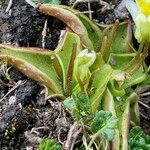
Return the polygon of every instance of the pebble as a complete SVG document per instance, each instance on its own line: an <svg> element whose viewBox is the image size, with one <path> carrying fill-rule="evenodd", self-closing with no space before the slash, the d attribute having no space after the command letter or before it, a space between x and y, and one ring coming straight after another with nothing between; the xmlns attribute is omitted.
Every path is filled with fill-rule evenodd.
<svg viewBox="0 0 150 150"><path fill-rule="evenodd" d="M13 105L16 101L16 95L15 97L14 95L10 97L9 100L9 105Z"/></svg>

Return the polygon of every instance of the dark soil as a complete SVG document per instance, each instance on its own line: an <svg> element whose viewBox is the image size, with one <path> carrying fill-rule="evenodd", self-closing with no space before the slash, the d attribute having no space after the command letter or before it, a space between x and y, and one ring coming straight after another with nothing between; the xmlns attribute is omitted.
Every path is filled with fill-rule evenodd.
<svg viewBox="0 0 150 150"><path fill-rule="evenodd" d="M45 21L45 19L48 19L48 24L47 35L45 39L45 44L46 42L45 48L53 49L56 47L58 39L60 34L60 30L64 29L64 24L61 22L49 16L44 16L39 13L38 13L37 9L35 9L28 4L23 0L17 0L13 2L11 15L5 12L9 0L5 0L1 5L2 9L0 15L0 42L5 43L17 44L21 46L32 46L32 47L36 46L41 47L41 40L42 36L41 35Z"/></svg>
<svg viewBox="0 0 150 150"><path fill-rule="evenodd" d="M58 139L59 135L60 141L65 142L70 127L73 123L73 121L68 113L62 107L60 102L55 99L50 101L45 101L44 96L44 89L34 81L28 78L19 72L12 68L8 70L9 77L4 71L4 65L1 61L0 78L0 149L9 150L22 150L30 147L33 149L37 149L39 143L37 142L39 138L45 137ZM44 24L46 19L48 20L48 26L45 42L46 43L45 48L52 50L56 48L60 33L62 29L65 29L65 25L61 22L54 18L49 16L45 16L41 14L35 9L29 5L23 0L14 0L11 9L11 15L5 12L9 0L1 0L0 5L0 43L6 43L15 44L21 46L42 47L42 33ZM93 11L92 18L95 22L100 23L105 23L109 24L113 23L117 19L123 21L127 16L126 10L124 9L124 5L120 4L120 0L104 0L109 4L105 9L103 5L96 2L91 3L91 10ZM150 134L150 111L144 106L140 104L141 118L141 124L143 128L146 133ZM75 6L75 8L81 11L85 11L89 10L87 3L81 3ZM144 96L140 96L142 102L147 104L147 106L150 106L150 96ZM69 0L62 0L62 4L69 5ZM143 92L150 92L150 88Z"/></svg>

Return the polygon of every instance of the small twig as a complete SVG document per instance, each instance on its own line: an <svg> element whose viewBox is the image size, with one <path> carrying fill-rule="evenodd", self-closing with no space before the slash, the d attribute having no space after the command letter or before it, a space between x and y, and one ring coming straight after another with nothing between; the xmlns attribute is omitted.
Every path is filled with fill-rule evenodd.
<svg viewBox="0 0 150 150"><path fill-rule="evenodd" d="M45 40L47 27L47 20L46 18L44 25L44 27L42 33L42 48L45 48Z"/></svg>
<svg viewBox="0 0 150 150"><path fill-rule="evenodd" d="M34 135L34 134L29 131L27 131L23 134L25 134L25 136L28 140L30 142L34 144L38 144L37 143L39 144L41 141L43 139L39 137Z"/></svg>
<svg viewBox="0 0 150 150"><path fill-rule="evenodd" d="M2 100L3 100L12 92L17 88L19 87L22 82L23 81L19 80L12 89L11 89L6 93L4 97L0 99L0 102L2 102Z"/></svg>
<svg viewBox="0 0 150 150"><path fill-rule="evenodd" d="M140 115L146 119L150 119L149 118L140 112Z"/></svg>
<svg viewBox="0 0 150 150"><path fill-rule="evenodd" d="M111 5L106 2L102 1L100 1L100 5L104 6L98 10L96 11L99 12L103 13L109 10L112 10L113 8Z"/></svg>
<svg viewBox="0 0 150 150"><path fill-rule="evenodd" d="M142 105L148 109L150 109L150 107L141 101L138 101L138 103Z"/></svg>
<svg viewBox="0 0 150 150"><path fill-rule="evenodd" d="M147 92L139 95L143 97L144 96L149 96L150 94L150 92Z"/></svg>
<svg viewBox="0 0 150 150"><path fill-rule="evenodd" d="M8 7L7 5L6 12L10 12L9 11L13 3L13 0L9 0Z"/></svg>
<svg viewBox="0 0 150 150"><path fill-rule="evenodd" d="M87 10L89 11L81 11L83 12L80 11L73 13L77 15L78 14L87 14L91 13L91 14L95 11L91 11Z"/></svg>
<svg viewBox="0 0 150 150"><path fill-rule="evenodd" d="M60 128L58 132L58 141L62 146L63 144L63 143L60 138L62 128Z"/></svg>
<svg viewBox="0 0 150 150"><path fill-rule="evenodd" d="M144 93L149 92L150 86L150 85L147 85L145 86L137 92L139 96Z"/></svg>
<svg viewBox="0 0 150 150"><path fill-rule="evenodd" d="M88 1L88 5L89 15L90 20L92 20L92 16L91 9L91 5Z"/></svg>
<svg viewBox="0 0 150 150"><path fill-rule="evenodd" d="M37 6L39 5L37 5L31 0L25 0L28 4L35 8L39 7Z"/></svg>
<svg viewBox="0 0 150 150"><path fill-rule="evenodd" d="M72 7L74 8L77 4L85 2L91 3L95 2L99 2L100 5L105 5L103 6L110 5L106 2L101 0L71 0L71 2L70 3L74 5Z"/></svg>
<svg viewBox="0 0 150 150"><path fill-rule="evenodd" d="M41 127L33 128L31 129L31 133L34 133L38 135L41 134L36 130L44 129L48 129L48 127L42 126Z"/></svg>
<svg viewBox="0 0 150 150"><path fill-rule="evenodd" d="M87 150L88 147L86 138L83 134L83 145L84 145L86 150Z"/></svg>
<svg viewBox="0 0 150 150"><path fill-rule="evenodd" d="M82 130L80 126L76 121L71 127L68 134L67 139L67 140L64 145L64 150L73 150L74 145L79 134L79 132L80 134Z"/></svg>

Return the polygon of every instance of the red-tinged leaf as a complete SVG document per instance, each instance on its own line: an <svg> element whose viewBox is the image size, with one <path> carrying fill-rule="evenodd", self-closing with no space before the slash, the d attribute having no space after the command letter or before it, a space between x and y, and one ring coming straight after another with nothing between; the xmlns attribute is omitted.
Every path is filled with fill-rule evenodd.
<svg viewBox="0 0 150 150"><path fill-rule="evenodd" d="M71 59L75 59L75 57L81 50L80 40L79 36L74 33L69 32L67 33L66 34L61 42L55 50L55 58L54 58L56 63L54 65L56 66L57 63L58 69L55 70L58 70L59 68L63 69L59 71L61 79L63 79L63 86L65 93L68 91L68 87L66 85L68 82L68 77L69 65L70 65L74 65L74 61L70 64L71 60L72 61ZM73 54L74 45L75 43L76 45L76 52L74 52L76 54ZM72 83L73 88L74 86L75 80L72 79L71 81ZM73 57L71 56L74 55Z"/></svg>
<svg viewBox="0 0 150 150"><path fill-rule="evenodd" d="M44 14L53 16L59 19L63 22L67 24L67 26L71 28L71 30L77 34L81 39L83 46L91 50L94 49L93 46L93 45L90 39L89 39L87 30L81 21L75 14L68 10L58 6L59 5L43 4L39 6L39 12L43 13Z"/></svg>
<svg viewBox="0 0 150 150"><path fill-rule="evenodd" d="M73 9L70 7L64 5L60 5L57 7L63 8L70 11L71 12L77 16L81 21L87 30L88 34L88 36L92 42L92 43L94 47L93 51L94 50L96 51L98 47L99 41L101 37L101 31L99 27L91 20L85 15L81 12L80 12L77 10ZM84 41L85 39L87 42L87 38L85 37Z"/></svg>
<svg viewBox="0 0 150 150"><path fill-rule="evenodd" d="M0 59L4 59L3 60L7 59L8 63L10 64L23 73L33 79L37 81L41 84L43 84L50 88L53 93L56 94L63 94L62 87L58 77L54 69L52 64L51 57L52 55L53 57L54 53L44 49L34 48L23 48L7 45L0 44Z"/></svg>

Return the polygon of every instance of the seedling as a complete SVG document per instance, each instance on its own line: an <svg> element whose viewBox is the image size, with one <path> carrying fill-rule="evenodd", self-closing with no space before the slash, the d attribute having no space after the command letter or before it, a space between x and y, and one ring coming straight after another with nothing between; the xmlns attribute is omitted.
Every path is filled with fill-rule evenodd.
<svg viewBox="0 0 150 150"><path fill-rule="evenodd" d="M39 150L61 150L61 146L59 145L55 139L47 139L43 138L39 146Z"/></svg>

